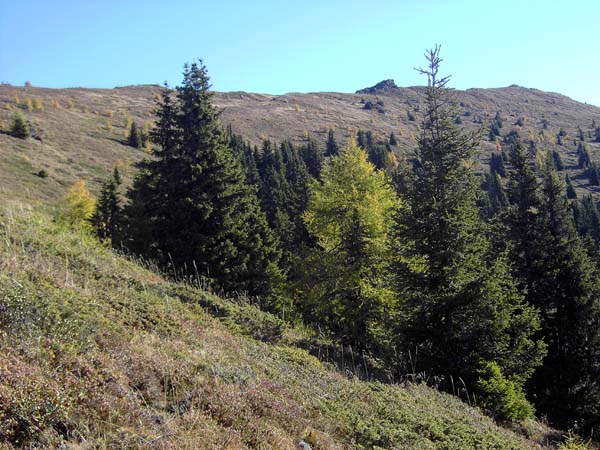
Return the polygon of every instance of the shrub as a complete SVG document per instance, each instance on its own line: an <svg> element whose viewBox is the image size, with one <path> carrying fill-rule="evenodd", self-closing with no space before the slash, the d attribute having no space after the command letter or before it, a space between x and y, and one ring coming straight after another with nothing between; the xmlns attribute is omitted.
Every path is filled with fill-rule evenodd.
<svg viewBox="0 0 600 450"><path fill-rule="evenodd" d="M500 368L496 362L483 361L478 371L479 379L477 382L477 387L479 391L480 406L490 411L496 418L506 420L522 420L533 417L534 412L533 407L526 398L521 386L515 382L505 377L501 372Z"/></svg>
<svg viewBox="0 0 600 450"><path fill-rule="evenodd" d="M9 130L9 134L14 137L22 139L25 139L30 136L30 129L23 114L18 110L16 110L12 118L11 124Z"/></svg>
<svg viewBox="0 0 600 450"><path fill-rule="evenodd" d="M35 97L33 101L33 106L34 110L39 110L43 111L45 108L44 102L39 98Z"/></svg>
<svg viewBox="0 0 600 450"><path fill-rule="evenodd" d="M565 435L566 439L558 446L558 450L591 450L594 448L589 440L585 442L578 437L570 434L566 436Z"/></svg>
<svg viewBox="0 0 600 450"><path fill-rule="evenodd" d="M48 173L45 169L41 169L36 175L41 178L46 178L48 177Z"/></svg>

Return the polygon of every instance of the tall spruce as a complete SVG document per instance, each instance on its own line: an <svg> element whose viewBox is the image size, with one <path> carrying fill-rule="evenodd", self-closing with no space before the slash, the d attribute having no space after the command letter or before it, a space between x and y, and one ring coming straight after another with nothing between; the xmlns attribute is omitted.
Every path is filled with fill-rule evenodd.
<svg viewBox="0 0 600 450"><path fill-rule="evenodd" d="M255 188L247 183L241 165L227 145L225 134L218 119L218 113L212 104L206 67L201 62L184 66L183 83L177 89L176 101L172 100L170 91L165 88L157 111L158 121L152 133L152 141L159 146L155 159L142 163L140 172L129 194L127 244L133 250L157 259L163 267L188 275L198 274L214 281L218 287L228 291L246 291L253 295L267 295L272 293L278 255L274 239L259 205Z"/></svg>
<svg viewBox="0 0 600 450"><path fill-rule="evenodd" d="M545 350L543 344L531 337L540 324L534 309L525 304L512 279L504 254L494 258L485 225L480 218L476 203L478 192L477 184L471 168L475 151L479 143L479 135L467 133L453 123L454 113L446 78L439 77L439 46L426 54L429 66L419 71L428 77L425 117L415 156L415 171L408 176L405 198L406 204L397 217L395 244L397 255L396 283L399 294L401 321L401 342L405 350L418 353L417 370L424 370L433 375L460 377L472 386L479 379L482 361L495 363L511 388L522 393L521 386L540 362Z"/></svg>

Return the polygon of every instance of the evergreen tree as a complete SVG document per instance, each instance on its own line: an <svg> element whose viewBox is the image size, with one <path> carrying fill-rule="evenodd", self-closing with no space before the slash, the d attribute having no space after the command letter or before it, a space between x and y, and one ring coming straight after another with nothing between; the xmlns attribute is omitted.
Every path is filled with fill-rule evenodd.
<svg viewBox="0 0 600 450"><path fill-rule="evenodd" d="M368 157L370 162L374 164L377 169L386 171L387 173L391 173L392 167L392 163L390 158L391 150L387 146L381 145L369 145L368 148Z"/></svg>
<svg viewBox="0 0 600 450"><path fill-rule="evenodd" d="M305 290L300 305L308 321L314 320L324 324L338 335L344 344L361 349L375 350L389 347L389 328L386 323L393 309L394 295L387 281L387 264L389 257L387 239L393 211L398 207L398 200L385 174L368 162L366 152L352 144L338 156L332 158L324 167L322 174L322 183L313 182L308 207L304 215L307 228L317 245L309 254L303 265L304 272L300 282Z"/></svg>
<svg viewBox="0 0 600 450"><path fill-rule="evenodd" d="M578 165L580 169L583 169L588 167L591 162L591 157L588 149L586 145L580 142L577 149L578 161Z"/></svg>
<svg viewBox="0 0 600 450"><path fill-rule="evenodd" d="M573 214L576 227L579 235L583 237L590 237L597 245L600 244L600 213L591 194L583 196L581 201L574 204Z"/></svg>
<svg viewBox="0 0 600 450"><path fill-rule="evenodd" d="M496 153L492 153L490 160L490 172L494 172L498 174L502 177L506 177L506 171L503 158L502 155Z"/></svg>
<svg viewBox="0 0 600 450"><path fill-rule="evenodd" d="M486 217L491 218L508 206L508 199L503 187L499 172L491 171L485 174L484 183L484 188L486 192L488 201L484 204L487 206Z"/></svg>
<svg viewBox="0 0 600 450"><path fill-rule="evenodd" d="M300 150L301 155L311 176L316 179L319 179L324 156L321 150L313 139L309 139L308 143L303 146Z"/></svg>
<svg viewBox="0 0 600 450"><path fill-rule="evenodd" d="M203 64L185 65L183 84L177 88L177 100L173 102L169 90L165 89L157 112L158 120L152 135L153 142L160 146L155 159L142 164L140 173L128 195L130 202L127 208L127 247L158 260L160 264L172 271L190 275L197 274L210 278L219 287L227 291L245 291L253 295L267 295L273 293L273 282L277 274L276 266L278 255L274 239L259 205L255 188L248 184L240 164L228 146L216 110L212 104L206 69Z"/></svg>
<svg viewBox="0 0 600 450"><path fill-rule="evenodd" d="M389 138L389 145L392 146L397 146L398 144L397 138L393 132L391 132Z"/></svg>
<svg viewBox="0 0 600 450"><path fill-rule="evenodd" d="M554 150L552 152L552 158L556 171L560 171L564 170L564 166L562 160L558 151Z"/></svg>
<svg viewBox="0 0 600 450"><path fill-rule="evenodd" d="M566 195L568 199L576 199L577 195L571 180L568 174L567 173L565 177L566 191Z"/></svg>
<svg viewBox="0 0 600 450"><path fill-rule="evenodd" d="M18 110L16 110L12 117L12 118L8 133L12 136L17 138L24 139L28 138L30 135L30 129L28 124L23 114Z"/></svg>
<svg viewBox="0 0 600 450"><path fill-rule="evenodd" d="M129 132L128 139L127 141L129 146L136 148L140 148L141 146L141 142L140 135L139 133L135 122L132 122Z"/></svg>
<svg viewBox="0 0 600 450"><path fill-rule="evenodd" d="M365 150L367 149L366 135L364 131L360 130L359 130L357 134L357 146Z"/></svg>
<svg viewBox="0 0 600 450"><path fill-rule="evenodd" d="M591 162L588 166L586 170L586 173L588 177L590 185L595 186L596 186L600 185L600 174L599 174L597 165L593 162Z"/></svg>
<svg viewBox="0 0 600 450"><path fill-rule="evenodd" d="M541 200L536 223L534 241L527 251L531 252L528 265L522 265L522 258L516 258L515 271L525 282L527 302L540 310L542 322L541 334L548 346L548 354L529 384L539 410L560 426L583 426L587 428L598 423L597 411L600 406L600 368L597 363L600 352L600 320L598 274L594 264L589 258L575 231L562 185L552 163L548 158L543 175L540 194ZM513 234L519 232L524 230L513 230Z"/></svg>
<svg viewBox="0 0 600 450"><path fill-rule="evenodd" d="M489 140L493 142L497 139L495 138L501 135L501 133L498 125L496 122L492 122L490 126L489 135L488 133L489 139Z"/></svg>
<svg viewBox="0 0 600 450"><path fill-rule="evenodd" d="M121 178L118 170L115 166L112 176L103 183L100 196L97 202L95 211L90 220L96 234L101 241L109 241L114 246L118 246L120 235L121 219L121 202L119 197L118 188L121 183Z"/></svg>
<svg viewBox="0 0 600 450"><path fill-rule="evenodd" d="M335 156L339 154L339 148L334 136L334 132L333 129L329 129L328 133L328 137L326 145L326 149L325 156L328 157Z"/></svg>
<svg viewBox="0 0 600 450"><path fill-rule="evenodd" d="M471 167L475 150L478 144L478 135L467 134L452 123L454 113L450 107L446 85L448 78L439 78L439 47L427 53L429 68L421 71L429 77L426 98L427 108L415 158L415 170L409 181L405 196L406 204L397 217L395 248L398 254L396 280L402 310L401 337L405 350L419 351L419 369L437 375L460 377L469 385L474 385L479 376L481 361L495 362L506 379L518 390L540 362L544 349L542 343L531 338L539 323L535 310L526 305L516 289L504 256L493 258L493 253L476 205L478 191Z"/></svg>

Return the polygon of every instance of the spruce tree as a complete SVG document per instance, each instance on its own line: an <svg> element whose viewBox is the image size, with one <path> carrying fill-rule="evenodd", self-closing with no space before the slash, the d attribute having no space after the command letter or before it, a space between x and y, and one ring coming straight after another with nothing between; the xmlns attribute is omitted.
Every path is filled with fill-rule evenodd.
<svg viewBox="0 0 600 450"><path fill-rule="evenodd" d="M135 122L132 122L129 132L128 138L127 142L129 146L136 148L140 148L141 146L141 142L140 135L139 133Z"/></svg>
<svg viewBox="0 0 600 450"><path fill-rule="evenodd" d="M566 190L566 195L569 200L577 199L577 195L574 187L570 178L568 174L566 174L565 178Z"/></svg>
<svg viewBox="0 0 600 450"><path fill-rule="evenodd" d="M558 151L554 150L552 152L552 157L555 168L558 172L564 170L564 166L562 160L562 159Z"/></svg>
<svg viewBox="0 0 600 450"><path fill-rule="evenodd" d="M162 266L174 272L209 277L218 287L230 292L245 291L253 295L267 295L272 293L278 255L274 239L259 205L255 188L247 184L242 167L228 146L215 108L212 104L206 67L200 64L185 65L183 84L177 88L176 102L172 100L170 92L165 88L157 111L158 121L152 133L153 142L160 147L153 160L144 162L133 187L129 192L127 244L130 248L157 259Z"/></svg>
<svg viewBox="0 0 600 450"><path fill-rule="evenodd" d="M476 206L477 186L471 167L479 136L463 132L451 121L456 114L449 105L451 101L446 85L448 78L439 78L439 46L426 54L430 67L420 71L428 76L425 118L415 157L415 171L409 178L405 196L406 208L401 209L397 219L395 247L397 253L396 280L401 310L401 341L405 351L419 352L418 370L424 370L433 375L460 377L470 385L476 385L482 361L494 362L517 391L540 362L544 352L543 344L531 337L539 325L535 310L526 305L517 291L504 256L493 258L490 242Z"/></svg>
<svg viewBox="0 0 600 450"><path fill-rule="evenodd" d="M540 333L548 346L548 354L529 382L529 387L539 411L545 414L555 424L566 427L582 426L585 430L598 423L597 411L600 406L600 368L597 363L600 352L600 307L597 269L587 254L575 230L562 183L557 174L552 160L547 158L540 189L537 193L539 209L534 221L528 225L532 230L513 228L512 235L528 235L532 241L526 248L522 246L513 248L514 272L523 281L528 303L539 309L542 327ZM529 253L526 258L521 257L523 250ZM513 175L519 185L518 174Z"/></svg>
<svg viewBox="0 0 600 450"><path fill-rule="evenodd" d="M501 154L496 153L492 153L490 160L490 172L494 172L498 174L502 177L506 177L506 171L504 163L504 160Z"/></svg>
<svg viewBox="0 0 600 450"><path fill-rule="evenodd" d="M592 186L596 186L600 185L600 175L598 169L598 168L595 162L591 162L588 166L586 170L587 175L589 180L589 184Z"/></svg>
<svg viewBox="0 0 600 450"><path fill-rule="evenodd" d="M397 138L393 132L391 132L389 138L389 145L392 146L397 146L398 144Z"/></svg>
<svg viewBox="0 0 600 450"><path fill-rule="evenodd" d="M301 155L311 176L316 179L319 179L324 157L322 150L318 146L316 142L310 137L308 141L304 146L301 147L300 152Z"/></svg>
<svg viewBox="0 0 600 450"><path fill-rule="evenodd" d="M115 166L112 176L106 180L103 184L99 198L96 204L96 209L90 220L96 234L101 241L108 241L114 246L118 246L119 244L122 215L121 201L119 197L118 188L121 183L121 178L118 170Z"/></svg>
<svg viewBox="0 0 600 450"><path fill-rule="evenodd" d="M339 148L337 142L336 142L333 129L329 129L328 133L328 137L327 139L325 156L327 157L336 156L339 154Z"/></svg>

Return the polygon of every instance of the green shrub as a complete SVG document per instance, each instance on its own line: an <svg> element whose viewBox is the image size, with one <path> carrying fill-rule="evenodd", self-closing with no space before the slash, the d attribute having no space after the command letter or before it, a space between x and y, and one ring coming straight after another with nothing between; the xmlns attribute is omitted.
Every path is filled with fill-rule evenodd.
<svg viewBox="0 0 600 450"><path fill-rule="evenodd" d="M41 178L47 178L48 176L48 172L44 169L40 169L42 170L38 171L36 175Z"/></svg>
<svg viewBox="0 0 600 450"><path fill-rule="evenodd" d="M14 114L12 118L11 123L9 130L9 134L14 137L22 139L27 139L30 135L30 129L23 114L18 110Z"/></svg>
<svg viewBox="0 0 600 450"><path fill-rule="evenodd" d="M505 377L501 372L500 368L496 362L483 361L478 371L479 377L477 384L479 392L479 405L490 411L496 418L506 420L522 420L533 417L534 411L533 407L526 398L521 386L513 381Z"/></svg>

